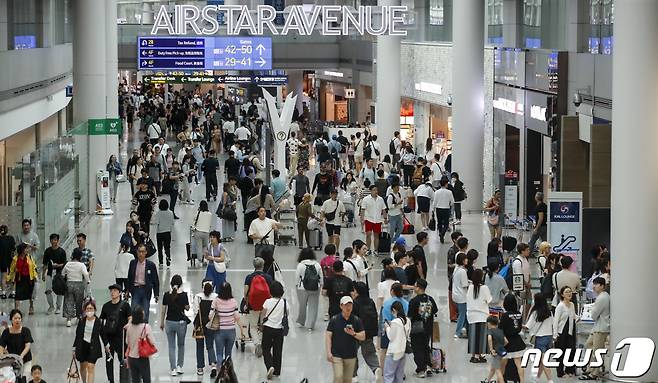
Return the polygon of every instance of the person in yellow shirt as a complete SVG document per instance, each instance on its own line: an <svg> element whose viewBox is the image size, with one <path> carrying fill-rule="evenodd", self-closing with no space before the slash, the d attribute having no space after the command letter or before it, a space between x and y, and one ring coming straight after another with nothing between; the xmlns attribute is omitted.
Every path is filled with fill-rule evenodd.
<svg viewBox="0 0 658 383"><path fill-rule="evenodd" d="M22 243L17 246L16 254L12 260L7 278L8 282L14 284L15 292L14 300L16 309L20 309L20 302L31 299L36 280L38 276L36 266L32 257L29 253L29 245ZM35 311L31 303L29 310L29 315L33 315Z"/></svg>

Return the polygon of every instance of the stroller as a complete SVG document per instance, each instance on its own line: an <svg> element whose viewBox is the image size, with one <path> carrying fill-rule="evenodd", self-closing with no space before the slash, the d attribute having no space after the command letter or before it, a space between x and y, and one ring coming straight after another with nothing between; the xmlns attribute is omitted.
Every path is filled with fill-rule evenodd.
<svg viewBox="0 0 658 383"><path fill-rule="evenodd" d="M0 383L26 383L26 379L23 375L23 363L22 359L19 355L13 354L7 354L0 356Z"/></svg>

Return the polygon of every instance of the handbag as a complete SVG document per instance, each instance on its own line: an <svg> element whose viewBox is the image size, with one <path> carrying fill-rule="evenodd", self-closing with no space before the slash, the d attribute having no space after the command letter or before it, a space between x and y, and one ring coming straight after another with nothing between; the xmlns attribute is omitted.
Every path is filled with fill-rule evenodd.
<svg viewBox="0 0 658 383"><path fill-rule="evenodd" d="M216 331L220 330L221 323L221 318L218 314L217 316L217 310L212 308L210 320L206 326L206 327L211 330Z"/></svg>
<svg viewBox="0 0 658 383"><path fill-rule="evenodd" d="M194 328L192 332L192 338L195 339L203 339L206 337L205 336L202 323L201 314L201 310L200 307L197 315L195 319L195 324ZM198 323L196 322L198 319Z"/></svg>
<svg viewBox="0 0 658 383"><path fill-rule="evenodd" d="M238 383L237 375L236 375L231 357L229 355L222 363L217 376L215 383Z"/></svg>
<svg viewBox="0 0 658 383"><path fill-rule="evenodd" d="M140 358L148 358L157 353L158 351L157 349L145 335L146 323L143 328L142 332L138 341L138 350Z"/></svg>
<svg viewBox="0 0 658 383"><path fill-rule="evenodd" d="M326 221L332 221L335 219L337 210L338 210L339 204L341 202L337 201L335 202L337 202L335 210L331 213L325 213L325 217Z"/></svg>
<svg viewBox="0 0 658 383"><path fill-rule="evenodd" d="M222 209L221 214L221 218L226 220L229 221L236 221L237 219L237 214L235 210L232 206L227 206Z"/></svg>
<svg viewBox="0 0 658 383"><path fill-rule="evenodd" d="M116 176L116 181L119 183L123 183L127 181L126 175L120 174Z"/></svg>
<svg viewBox="0 0 658 383"><path fill-rule="evenodd" d="M70 364L69 368L67 372L68 383L76 383L80 381L80 376L77 361L76 361L75 357L73 357Z"/></svg>
<svg viewBox="0 0 658 383"><path fill-rule="evenodd" d="M487 221L489 225L496 226L499 224L499 215L494 213L489 213L487 217Z"/></svg>
<svg viewBox="0 0 658 383"><path fill-rule="evenodd" d="M157 251L157 249L151 238L147 238L145 242L145 243L147 250L147 258L153 256Z"/></svg>
<svg viewBox="0 0 658 383"><path fill-rule="evenodd" d="M52 290L55 294L60 296L65 295L67 287L67 283L66 276L60 273L55 272L55 275L53 275L52 280Z"/></svg>
<svg viewBox="0 0 658 383"><path fill-rule="evenodd" d="M221 262L213 261L213 264L216 272L221 273L225 273L227 270L226 264L225 262ZM211 245L209 245L210 249L210 256L213 257L214 257L213 252L213 246Z"/></svg>
<svg viewBox="0 0 658 383"><path fill-rule="evenodd" d="M272 252L272 254L274 253L275 245L263 242L268 238L268 237L272 231L271 229L260 241L260 242L255 245L255 257L259 257L262 252L267 250Z"/></svg>

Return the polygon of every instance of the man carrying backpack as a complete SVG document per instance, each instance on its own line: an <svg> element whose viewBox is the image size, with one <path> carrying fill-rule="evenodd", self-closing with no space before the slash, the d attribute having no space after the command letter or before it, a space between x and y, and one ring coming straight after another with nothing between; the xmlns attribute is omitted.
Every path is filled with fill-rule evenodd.
<svg viewBox="0 0 658 383"><path fill-rule="evenodd" d="M306 327L311 332L314 328L318 311L319 295L322 285L322 270L320 265L316 260L315 252L308 247L301 250L299 256L299 262L296 269L297 291L299 306L299 310L297 320L297 324L301 327Z"/></svg>
<svg viewBox="0 0 658 383"><path fill-rule="evenodd" d="M333 269L334 273L333 277L329 278L324 285L321 293L329 298L329 310L328 308L329 318L340 313L340 301L343 296L351 296L353 288L353 284L352 280L344 275L344 266L342 261L338 260L333 263Z"/></svg>
<svg viewBox="0 0 658 383"><path fill-rule="evenodd" d="M272 277L268 274L263 272L264 266L264 259L257 257L253 259L254 272L246 276L244 284L244 304L240 305L242 310L247 310L247 319L249 327L248 331L255 346L255 353L257 357L262 356L262 346L261 348L262 335L259 324L261 312L263 309L263 303L271 297L270 290L270 286L273 282Z"/></svg>
<svg viewBox="0 0 658 383"><path fill-rule="evenodd" d="M353 314L361 320L366 334L366 339L360 343L361 352L364 360L375 376L376 379L381 379L382 372L373 339L378 335L378 316L375 302L369 296L369 289L365 282L354 282L354 289L351 294L354 300L353 307ZM354 370L353 377L357 377L358 363L358 359Z"/></svg>
<svg viewBox="0 0 658 383"><path fill-rule="evenodd" d="M524 322L527 318L531 303L531 284L530 265L527 258L530 256L530 248L528 244L524 243L518 243L517 248L518 255L512 262L512 275L523 275L523 289L520 293L520 297L525 304L524 307ZM513 286L507 286L512 290Z"/></svg>
<svg viewBox="0 0 658 383"><path fill-rule="evenodd" d="M413 350L414 360L416 366L415 376L419 378L424 378L430 370L431 365L430 360L430 344L432 336L433 326L433 318L439 310L434 299L425 293L428 284L425 279L417 279L415 286L415 290L416 296L409 302L409 318L412 322L411 331L411 345Z"/></svg>

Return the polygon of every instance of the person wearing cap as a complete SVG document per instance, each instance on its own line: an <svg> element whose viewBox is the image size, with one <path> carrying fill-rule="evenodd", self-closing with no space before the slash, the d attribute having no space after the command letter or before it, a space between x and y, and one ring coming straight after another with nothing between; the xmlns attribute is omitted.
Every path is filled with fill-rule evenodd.
<svg viewBox="0 0 658 383"><path fill-rule="evenodd" d="M108 381L111 383L115 382L113 362L115 353L120 366L119 370L120 382L126 381L128 377L128 371L124 363L124 353L125 347L123 335L123 329L129 321L131 317L131 309L129 304L121 298L122 287L116 283L108 287L111 299L102 306L101 312L99 318L103 324L102 328L106 361L106 369Z"/></svg>
<svg viewBox="0 0 658 383"><path fill-rule="evenodd" d="M351 296L343 296L340 300L340 313L332 317L328 324L325 336L325 344L327 359L332 365L334 378L333 383L351 383L356 363L359 342L363 342L366 338L366 334L361 320L356 316L352 314L353 306L353 300Z"/></svg>
<svg viewBox="0 0 658 383"><path fill-rule="evenodd" d="M338 200L338 190L333 188L330 192L330 199L323 202L321 209L321 215L326 228L328 239L328 243L333 243L338 248L340 248L340 235L342 223L342 219L346 211L344 204Z"/></svg>

